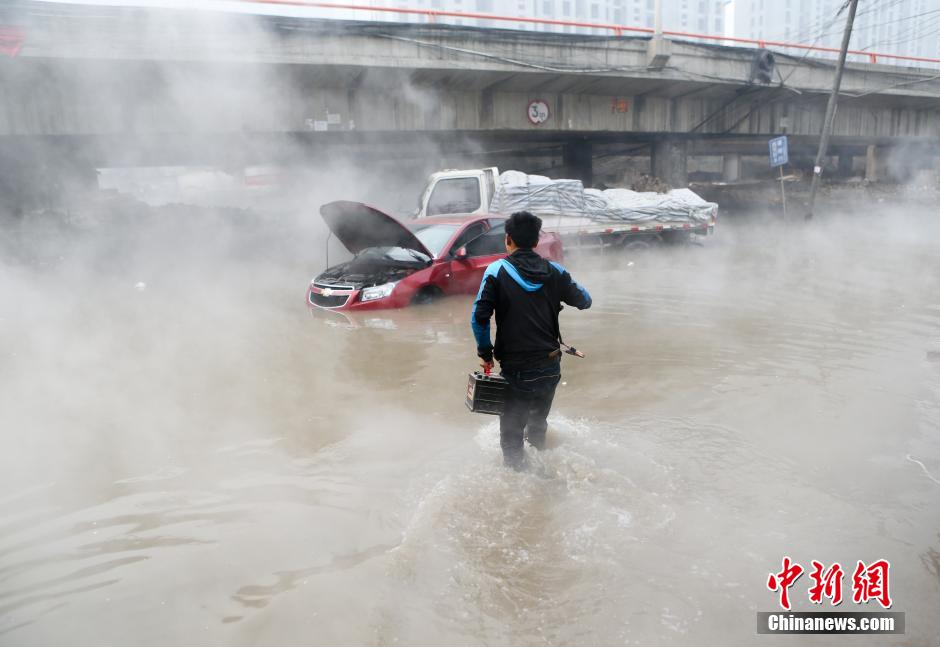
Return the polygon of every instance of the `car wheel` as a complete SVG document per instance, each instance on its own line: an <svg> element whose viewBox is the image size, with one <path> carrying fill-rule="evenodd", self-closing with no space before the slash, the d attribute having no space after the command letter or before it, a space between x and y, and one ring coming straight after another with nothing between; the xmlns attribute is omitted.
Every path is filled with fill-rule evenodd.
<svg viewBox="0 0 940 647"><path fill-rule="evenodd" d="M443 295L442 291L440 289L433 286L425 286L418 291L412 299L412 305L423 305L431 303L435 301Z"/></svg>

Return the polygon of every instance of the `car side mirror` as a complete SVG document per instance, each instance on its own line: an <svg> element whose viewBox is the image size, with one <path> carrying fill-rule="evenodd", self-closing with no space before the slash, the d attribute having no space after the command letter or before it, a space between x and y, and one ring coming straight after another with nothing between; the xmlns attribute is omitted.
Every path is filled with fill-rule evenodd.
<svg viewBox="0 0 940 647"><path fill-rule="evenodd" d="M468 253L465 247L461 247L455 252L454 257L459 260L464 260L468 258Z"/></svg>

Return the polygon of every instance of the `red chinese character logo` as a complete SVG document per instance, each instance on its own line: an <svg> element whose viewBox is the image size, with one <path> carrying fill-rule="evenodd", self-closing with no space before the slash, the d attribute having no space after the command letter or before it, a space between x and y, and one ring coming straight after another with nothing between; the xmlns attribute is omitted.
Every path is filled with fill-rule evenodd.
<svg viewBox="0 0 940 647"><path fill-rule="evenodd" d="M862 561L858 561L853 576L853 602L861 604L873 599L878 601L884 609L891 608L892 604L889 592L889 571L890 565L887 560L882 559L872 563L866 567Z"/></svg>
<svg viewBox="0 0 940 647"><path fill-rule="evenodd" d="M844 573L839 562L834 563L823 573L823 563L812 560L813 570L810 575L815 584L809 590L809 600L816 604L821 604L823 596L829 598L833 606L838 606L842 601L842 582Z"/></svg>
<svg viewBox="0 0 940 647"><path fill-rule="evenodd" d="M782 562L783 569L777 574L771 573L767 581L767 586L770 591L780 591L780 606L787 610L791 609L789 598L788 590L796 581L803 574L804 570L799 564L791 563L789 556L784 556Z"/></svg>

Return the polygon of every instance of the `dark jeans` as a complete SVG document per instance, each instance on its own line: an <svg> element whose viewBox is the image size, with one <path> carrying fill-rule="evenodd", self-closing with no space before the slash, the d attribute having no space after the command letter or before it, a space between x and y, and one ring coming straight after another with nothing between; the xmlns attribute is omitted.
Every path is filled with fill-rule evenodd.
<svg viewBox="0 0 940 647"><path fill-rule="evenodd" d="M544 448L548 416L556 388L560 380L560 362L538 368L515 370L501 370L501 374L507 381L509 388L500 421L500 438L505 464L520 470L525 465L524 438L534 447L540 450Z"/></svg>

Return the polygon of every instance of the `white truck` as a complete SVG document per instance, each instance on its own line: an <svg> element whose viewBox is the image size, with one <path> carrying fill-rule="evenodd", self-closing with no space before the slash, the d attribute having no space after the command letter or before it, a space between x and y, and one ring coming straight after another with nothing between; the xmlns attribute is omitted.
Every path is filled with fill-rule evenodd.
<svg viewBox="0 0 940 647"><path fill-rule="evenodd" d="M415 218L446 214L485 213L507 214L524 208L541 217L546 231L559 233L568 248L586 246L623 246L634 249L648 247L657 243L687 241L694 235L704 236L713 234L717 219L718 204L704 201L688 189L678 189L665 194L636 192L623 189L585 189L579 180L553 180L540 176L511 171L501 174L496 166L477 169L440 171L430 176L420 198Z"/></svg>

